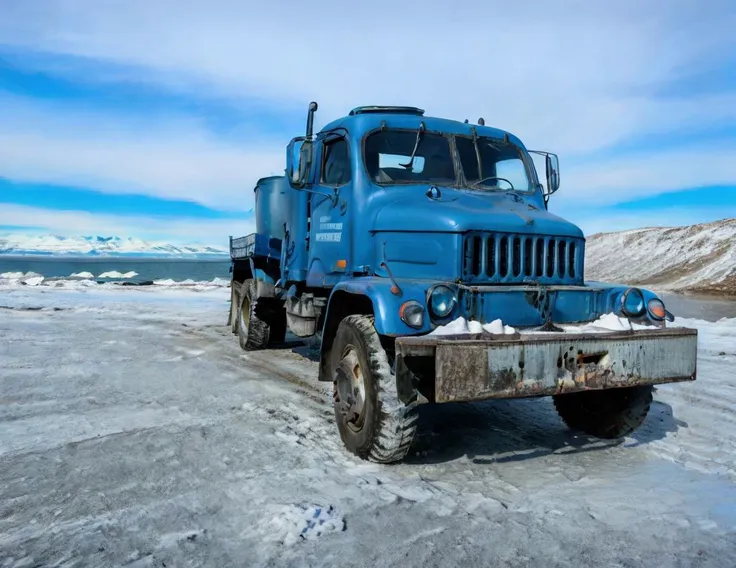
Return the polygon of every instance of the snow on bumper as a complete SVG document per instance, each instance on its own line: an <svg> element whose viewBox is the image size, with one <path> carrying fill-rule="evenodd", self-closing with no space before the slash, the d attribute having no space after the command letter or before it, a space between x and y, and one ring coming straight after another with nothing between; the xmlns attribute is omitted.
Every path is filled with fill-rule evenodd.
<svg viewBox="0 0 736 568"><path fill-rule="evenodd" d="M569 392L696 380L697 330L685 328L657 329L601 332L523 334L487 336L479 335L401 337L396 340L397 378L400 393L407 394L412 375L426 376L429 369L434 369L434 402L468 401L487 399L551 395Z"/></svg>

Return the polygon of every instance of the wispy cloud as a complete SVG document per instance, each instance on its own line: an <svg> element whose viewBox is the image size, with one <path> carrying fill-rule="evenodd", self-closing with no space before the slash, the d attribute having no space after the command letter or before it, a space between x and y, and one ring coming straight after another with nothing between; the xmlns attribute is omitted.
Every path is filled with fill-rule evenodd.
<svg viewBox="0 0 736 568"><path fill-rule="evenodd" d="M187 88L202 96L260 97L273 103L302 104L315 97L323 104L322 117L337 116L351 106L367 102L410 102L430 108L434 112L462 118L483 114L490 122L517 132L534 145L551 146L564 153L584 153L608 146L632 134L677 127L681 116L689 122L692 112L672 115L657 95L667 83L719 66L736 43L733 32L736 14L729 1L710 0L707 8L681 0L645 5L638 2L565 2L551 10L542 1L516 6L507 2L428 3L421 8L380 1L356 13L335 0L318 3L211 1L194 2L131 0L124 2L64 1L40 2L16 0L5 6L0 38L7 43L123 65L136 71L135 80L151 82L167 88ZM698 120L708 119L713 108L698 111ZM119 74L122 69L111 67L108 73ZM684 103L696 110L698 103Z"/></svg>
<svg viewBox="0 0 736 568"><path fill-rule="evenodd" d="M161 121L126 120L125 116L89 111L65 112L59 104L35 103L16 98L0 96L0 149L0 170L4 177L24 181L86 186L117 193L143 193L163 198L192 200L209 206L236 210L249 209L252 205L252 191L259 176L283 172L285 145L260 145L255 142L240 144L218 139L194 121L180 118Z"/></svg>

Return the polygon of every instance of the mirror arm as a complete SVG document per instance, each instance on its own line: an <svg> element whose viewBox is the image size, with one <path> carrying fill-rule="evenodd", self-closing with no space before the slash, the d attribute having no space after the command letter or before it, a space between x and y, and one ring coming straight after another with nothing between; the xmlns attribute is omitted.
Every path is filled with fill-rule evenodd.
<svg viewBox="0 0 736 568"><path fill-rule="evenodd" d="M329 198L334 207L338 202L338 196L337 187L332 194L314 190L310 188L306 188L306 182L300 187L296 188L296 189L317 195L320 195Z"/></svg>

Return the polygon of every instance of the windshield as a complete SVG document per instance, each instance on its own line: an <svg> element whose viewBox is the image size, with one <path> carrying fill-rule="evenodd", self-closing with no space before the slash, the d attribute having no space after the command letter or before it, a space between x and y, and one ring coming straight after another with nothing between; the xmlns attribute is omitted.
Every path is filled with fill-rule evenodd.
<svg viewBox="0 0 736 568"><path fill-rule="evenodd" d="M472 187L483 189L520 190L528 191L533 189L533 184L529 177L521 149L515 145L502 140L483 137L477 138L477 152L476 144L472 138L456 137L456 143L460 160L467 183Z"/></svg>
<svg viewBox="0 0 736 568"><path fill-rule="evenodd" d="M366 168L372 181L379 184L414 184L419 183L454 184L457 177L448 138L440 135L416 130L382 130L369 135L365 143L365 158Z"/></svg>

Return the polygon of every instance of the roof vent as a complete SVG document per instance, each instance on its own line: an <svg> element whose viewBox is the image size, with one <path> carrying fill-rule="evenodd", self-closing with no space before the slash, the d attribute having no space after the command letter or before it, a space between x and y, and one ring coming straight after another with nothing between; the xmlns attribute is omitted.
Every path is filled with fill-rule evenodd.
<svg viewBox="0 0 736 568"><path fill-rule="evenodd" d="M354 108L350 111L349 115L352 116L360 114L367 114L371 113L382 114L403 114L408 115L423 116L425 111L416 107L402 106L362 106Z"/></svg>

